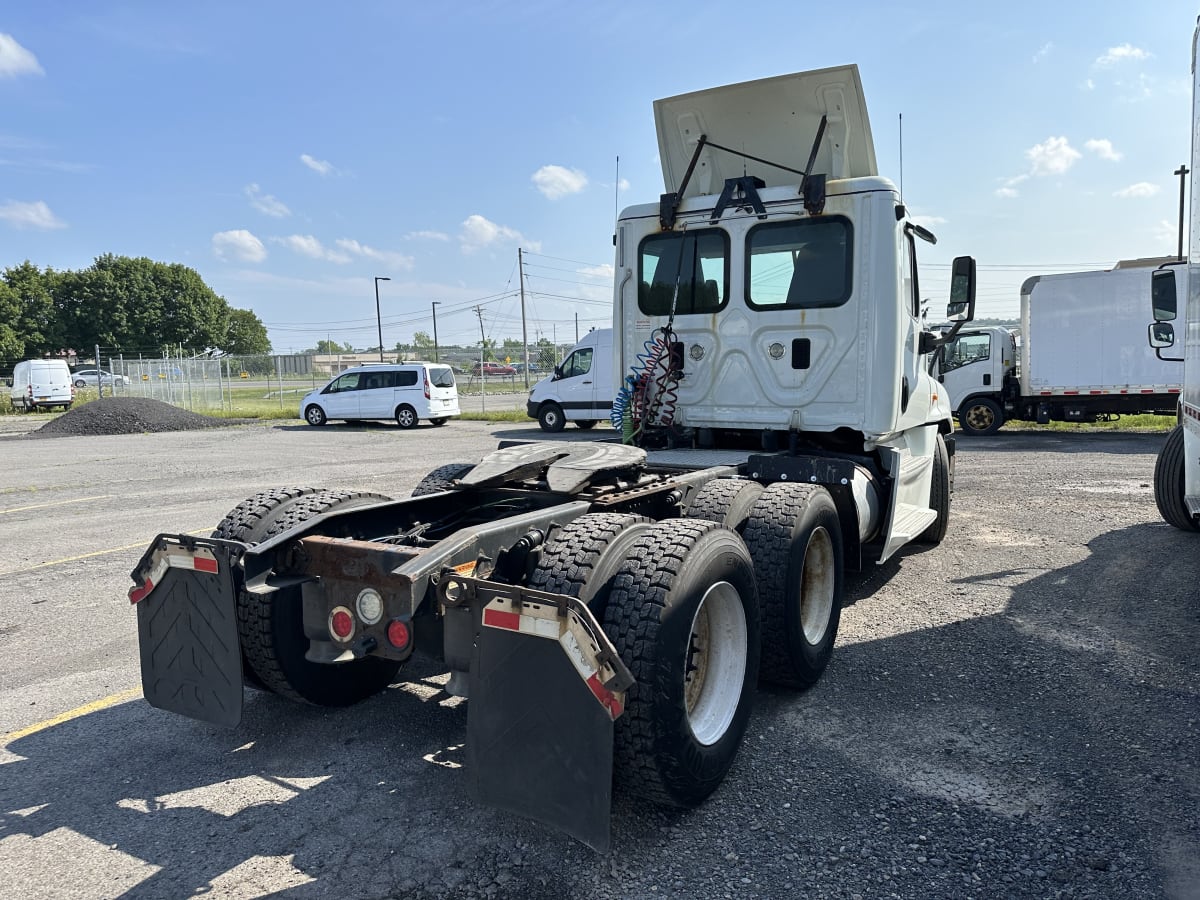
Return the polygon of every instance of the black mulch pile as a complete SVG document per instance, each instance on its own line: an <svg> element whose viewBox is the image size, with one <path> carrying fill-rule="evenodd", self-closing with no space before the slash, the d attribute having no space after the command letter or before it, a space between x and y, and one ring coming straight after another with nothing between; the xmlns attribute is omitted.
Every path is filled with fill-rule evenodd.
<svg viewBox="0 0 1200 900"><path fill-rule="evenodd" d="M226 426L238 424L242 421L204 416L153 399L133 397L119 397L93 401L71 410L47 423L29 435L33 437L108 435L184 431Z"/></svg>

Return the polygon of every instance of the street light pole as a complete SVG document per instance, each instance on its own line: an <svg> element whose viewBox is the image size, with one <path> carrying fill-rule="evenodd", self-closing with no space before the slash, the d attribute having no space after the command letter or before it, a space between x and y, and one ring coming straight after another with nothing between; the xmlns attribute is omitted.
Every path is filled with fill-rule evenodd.
<svg viewBox="0 0 1200 900"><path fill-rule="evenodd" d="M437 331L436 310L436 306L440 305L441 301L432 301L431 305L433 317L434 360L434 362L439 362L438 336Z"/></svg>
<svg viewBox="0 0 1200 900"><path fill-rule="evenodd" d="M390 281L390 277L380 277L378 276L374 278L375 286L375 294L377 310L377 319L379 346L380 362L384 362L383 342L379 295L379 288L378 286L380 281Z"/></svg>

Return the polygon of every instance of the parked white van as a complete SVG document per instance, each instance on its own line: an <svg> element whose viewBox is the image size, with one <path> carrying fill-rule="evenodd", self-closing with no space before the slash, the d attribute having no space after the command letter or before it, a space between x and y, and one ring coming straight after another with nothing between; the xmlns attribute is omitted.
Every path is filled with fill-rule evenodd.
<svg viewBox="0 0 1200 900"><path fill-rule="evenodd" d="M366 365L347 369L320 389L306 395L300 403L300 414L310 425L321 426L331 419L347 420L394 419L401 428L415 428L421 419L426 419L434 426L442 426L451 418L460 415L459 400L454 375L450 366L433 363L415 363Z"/></svg>
<svg viewBox="0 0 1200 900"><path fill-rule="evenodd" d="M23 361L16 364L12 378L6 380L13 409L21 409L27 412L40 408L47 409L55 407L69 409L75 399L71 373L65 359L36 359Z"/></svg>
<svg viewBox="0 0 1200 900"><path fill-rule="evenodd" d="M592 428L598 420L609 418L615 393L613 366L612 329L594 329L580 340L551 376L541 380L532 388L527 403L527 415L538 420L542 429L549 432L561 432L569 420L582 429Z"/></svg>

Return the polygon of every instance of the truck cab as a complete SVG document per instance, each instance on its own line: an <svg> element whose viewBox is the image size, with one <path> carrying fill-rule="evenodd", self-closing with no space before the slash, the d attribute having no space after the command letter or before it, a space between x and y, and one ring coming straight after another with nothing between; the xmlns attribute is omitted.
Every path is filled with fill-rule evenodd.
<svg viewBox="0 0 1200 900"><path fill-rule="evenodd" d="M1016 331L1001 326L964 330L938 348L931 358L931 373L943 386L963 430L973 434L988 434L999 428L1005 417L1005 400L1011 402L1019 392L1017 377L1018 345Z"/></svg>

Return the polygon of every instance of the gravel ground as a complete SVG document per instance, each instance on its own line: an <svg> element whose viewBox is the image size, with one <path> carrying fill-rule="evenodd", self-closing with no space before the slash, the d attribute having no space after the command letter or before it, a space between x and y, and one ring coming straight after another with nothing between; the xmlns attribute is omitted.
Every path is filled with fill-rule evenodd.
<svg viewBox="0 0 1200 900"><path fill-rule="evenodd" d="M29 436L38 437L114 435L198 430L203 428L222 427L238 424L242 421L204 416L157 400L135 397L116 397L76 407L44 424Z"/></svg>
<svg viewBox="0 0 1200 900"><path fill-rule="evenodd" d="M807 693L761 688L743 748L727 781L695 811L663 810L619 793L614 799L612 852L602 857L565 836L472 802L463 763L467 705L445 695L437 667L418 661L405 670L406 683L349 710L314 710L251 692L241 726L230 733L128 702L11 742L0 753L0 881L21 897L185 896L203 890L216 897L744 898L1200 898L1200 538L1160 523L1149 483L1163 435L1005 433L960 441L951 527L946 542L849 576L837 650L823 681ZM313 429L292 425L193 435L120 436L54 443L62 454L27 476L0 472L0 542L14 548L20 534L83 534L86 506L18 513L25 482L53 503L96 492L89 475L101 464L130 496L117 524L139 515L137 530L209 526L255 483L311 482L398 495L438 462L472 458L494 436L538 437L538 430L461 423L401 435L395 428ZM131 618L119 598L137 550L54 566L35 557L2 577L12 624L0 629L0 710L12 729L137 682ZM97 538L114 547L136 539L123 532ZM57 659L36 648L63 646Z"/></svg>

